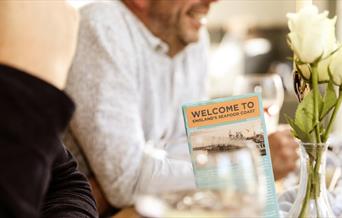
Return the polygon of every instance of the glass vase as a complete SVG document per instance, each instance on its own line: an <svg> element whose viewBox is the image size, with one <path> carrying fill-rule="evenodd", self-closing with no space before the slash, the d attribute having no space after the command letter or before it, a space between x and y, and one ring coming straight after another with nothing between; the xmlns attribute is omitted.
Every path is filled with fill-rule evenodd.
<svg viewBox="0 0 342 218"><path fill-rule="evenodd" d="M332 210L330 203L328 199L328 194L326 186L325 174L327 144L325 143L300 143L300 159L301 163L300 174L300 180L299 187L295 201L292 208L289 212L288 217L295 218L319 218L334 218L335 216Z"/></svg>

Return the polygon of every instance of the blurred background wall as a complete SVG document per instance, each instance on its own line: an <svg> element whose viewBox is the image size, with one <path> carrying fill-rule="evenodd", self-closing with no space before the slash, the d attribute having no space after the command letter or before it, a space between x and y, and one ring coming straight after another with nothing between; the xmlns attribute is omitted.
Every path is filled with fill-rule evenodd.
<svg viewBox="0 0 342 218"><path fill-rule="evenodd" d="M212 98L228 96L241 93L241 86L245 86L252 83L260 83L257 89L244 91L261 91L265 94L264 104L270 101L278 102L278 106L281 110L279 114L280 123L286 123L283 114L285 113L293 117L297 103L293 90L292 69L292 65L289 59L292 55L287 45L286 38L288 31L286 13L296 11L296 4L295 0L223 0L213 4L208 19L208 28L211 40L210 61L208 84L209 96ZM329 18L335 16L337 11L342 12L342 1L338 0L314 0L313 3L319 7L319 11L330 10ZM338 36L342 36L341 22L338 19L337 32ZM274 87L279 79L281 80L282 91ZM283 92L272 96L270 92Z"/></svg>
<svg viewBox="0 0 342 218"><path fill-rule="evenodd" d="M286 17L286 13L291 12L295 12L295 0L221 0L214 4L213 5L209 17L209 26L217 25L222 26L229 24L234 25L232 22L240 21L240 24L259 25L263 26L272 25L286 25L287 22ZM331 2L334 0L313 0L314 4L318 6L322 10L327 9L329 1Z"/></svg>

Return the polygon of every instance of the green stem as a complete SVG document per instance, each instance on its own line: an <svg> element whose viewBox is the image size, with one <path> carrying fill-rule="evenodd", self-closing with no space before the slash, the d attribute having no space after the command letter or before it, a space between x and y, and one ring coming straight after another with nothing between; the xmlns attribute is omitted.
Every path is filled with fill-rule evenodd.
<svg viewBox="0 0 342 218"><path fill-rule="evenodd" d="M319 110L318 105L319 93L318 82L318 78L317 63L314 63L312 67L312 82L314 97L314 115L315 129L316 141L317 143L321 143L319 121Z"/></svg>
<svg viewBox="0 0 342 218"><path fill-rule="evenodd" d="M315 163L316 161L314 168L314 173L313 171L315 183L314 184L315 197L318 198L320 193L320 188L319 183L320 177L319 172L322 155L323 150L324 152L324 146L318 144L316 148L316 158Z"/></svg>
<svg viewBox="0 0 342 218"><path fill-rule="evenodd" d="M316 210L317 218L320 218L321 217L319 209L318 199L316 197L314 200L315 202L316 208L317 212Z"/></svg>
<svg viewBox="0 0 342 218"><path fill-rule="evenodd" d="M317 204L317 199L320 193L319 180L319 171L321 156L321 144L320 146L321 140L319 114L319 95L318 78L317 63L313 63L312 70L311 82L313 91L314 99L314 125L315 125L314 129L316 141L315 139L316 146L307 149L313 149L317 152L314 159L308 162L309 166L308 167L310 171L308 177L307 188L305 197L301 211L300 216L301 217L304 215L308 204L311 198L315 201L315 204ZM317 215L319 216L318 208L316 205Z"/></svg>
<svg viewBox="0 0 342 218"><path fill-rule="evenodd" d="M311 188L312 182L311 184L312 178L312 174L311 163L309 160L307 164L308 171L308 175L306 187L306 191L305 196L303 200L303 202L299 216L299 218L306 218L306 213L305 215L311 196Z"/></svg>
<svg viewBox="0 0 342 218"><path fill-rule="evenodd" d="M320 164L316 162L315 169L314 168L313 182L312 186L314 194L313 199L315 201L316 207L316 213L318 218L321 217L320 214L318 203L319 202L317 202L320 195L320 176L316 168L320 169L319 168L319 166ZM319 154L319 158L317 159L321 159L321 154ZM321 160L316 160L319 161Z"/></svg>
<svg viewBox="0 0 342 218"><path fill-rule="evenodd" d="M336 116L339 110L340 106L342 102L342 88L340 85L339 90L339 96L331 117L326 130L323 136L323 142L326 142L330 133L332 127L334 122L335 122Z"/></svg>

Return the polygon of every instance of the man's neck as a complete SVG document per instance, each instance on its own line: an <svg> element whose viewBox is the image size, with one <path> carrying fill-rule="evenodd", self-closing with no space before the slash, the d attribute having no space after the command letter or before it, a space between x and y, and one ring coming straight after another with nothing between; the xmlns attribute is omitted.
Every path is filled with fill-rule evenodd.
<svg viewBox="0 0 342 218"><path fill-rule="evenodd" d="M169 37L167 36L167 32L165 32L165 37L159 37L169 45L169 49L168 54L170 57L173 57L180 52L185 49L186 45L179 41L179 39L174 37Z"/></svg>

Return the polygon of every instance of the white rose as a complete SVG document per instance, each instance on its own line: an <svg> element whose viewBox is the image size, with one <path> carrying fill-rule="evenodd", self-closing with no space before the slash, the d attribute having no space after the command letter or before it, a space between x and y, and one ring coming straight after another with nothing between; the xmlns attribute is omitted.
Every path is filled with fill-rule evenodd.
<svg viewBox="0 0 342 218"><path fill-rule="evenodd" d="M337 47L336 43L335 30L336 17L332 19L327 18L328 12L326 11L320 14L318 12L318 8L313 5L301 9L298 13L291 13L287 14L288 20L288 24L290 31L288 35L290 45L296 56L304 63L312 63L316 61L320 58L325 58L334 51Z"/></svg>
<svg viewBox="0 0 342 218"><path fill-rule="evenodd" d="M341 86L342 84L342 50L341 48L332 56L331 61L329 67L329 71L330 77L333 82L334 83L338 86Z"/></svg>
<svg viewBox="0 0 342 218"><path fill-rule="evenodd" d="M329 69L328 69L332 59L332 56L327 58L320 60L317 67L318 75L318 81L321 82L329 82Z"/></svg>

